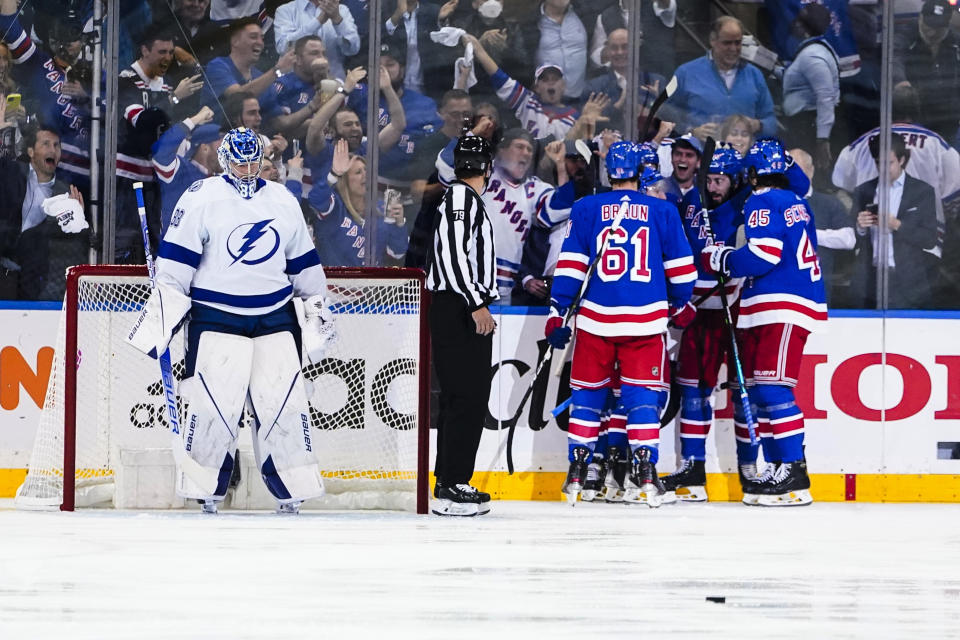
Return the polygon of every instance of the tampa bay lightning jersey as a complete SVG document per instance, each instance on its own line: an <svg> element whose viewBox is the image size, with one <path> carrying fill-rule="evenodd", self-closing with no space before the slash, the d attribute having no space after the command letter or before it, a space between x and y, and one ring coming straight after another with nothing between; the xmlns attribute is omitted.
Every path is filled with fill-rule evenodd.
<svg viewBox="0 0 960 640"><path fill-rule="evenodd" d="M223 175L197 181L180 197L158 251L157 270L158 282L174 286L191 297L194 303L241 315L258 315L268 313L284 305L294 296L302 298L327 293L325 275L296 198L281 184L261 181L260 187L250 200L243 199Z"/></svg>
<svg viewBox="0 0 960 640"><path fill-rule="evenodd" d="M814 332L827 317L824 286L817 251L815 222L806 201L790 191L763 187L753 192L744 207L746 244L728 257L727 265L733 277L748 277L741 295L738 327L745 328L778 323L794 324Z"/></svg>
<svg viewBox="0 0 960 640"><path fill-rule="evenodd" d="M573 205L567 231L555 272L551 293L554 305L561 309L569 307L579 291L591 264L609 233L610 239L595 272L589 281L578 311L577 328L595 335L609 337L655 335L667 330L668 305L681 306L689 300L697 274L691 252L674 207L669 203L632 190L616 190L582 198ZM613 230L613 221L622 209L624 213L619 227Z"/></svg>

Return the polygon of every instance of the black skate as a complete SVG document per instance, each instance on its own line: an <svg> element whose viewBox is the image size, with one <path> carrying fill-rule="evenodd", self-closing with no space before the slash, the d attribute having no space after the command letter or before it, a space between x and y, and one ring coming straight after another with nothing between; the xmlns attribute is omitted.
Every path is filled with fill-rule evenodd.
<svg viewBox="0 0 960 640"><path fill-rule="evenodd" d="M771 479L757 486L758 496L757 504L761 506L804 506L812 503L812 498L809 491L810 483L807 473L805 460L783 463L779 466Z"/></svg>
<svg viewBox="0 0 960 640"><path fill-rule="evenodd" d="M589 449L585 447L575 447L572 452L573 461L570 464L569 470L565 481L562 490L571 506L575 505L578 497L583 489L587 479L588 467L587 459L590 455Z"/></svg>
<svg viewBox="0 0 960 640"><path fill-rule="evenodd" d="M676 496L672 494L668 495L656 471L655 465L650 461L651 451L645 448L640 448L634 453L631 463L631 471L626 480L623 500L628 503L645 504L649 507L654 508L658 507L662 504L676 501Z"/></svg>
<svg viewBox="0 0 960 640"><path fill-rule="evenodd" d="M771 480L776 470L778 465L774 463L768 463L762 472L758 473L757 467L756 463L745 463L739 465L738 470L741 487L743 494L742 502L747 505L754 506L758 504L761 489L761 485Z"/></svg>
<svg viewBox="0 0 960 640"><path fill-rule="evenodd" d="M468 484L458 484L450 486L443 486L438 483L435 488L434 495L436 499L431 506L432 512L437 515L470 517L469 516L483 515L489 511L489 494L480 492ZM486 502L482 499L486 495Z"/></svg>
<svg viewBox="0 0 960 640"><path fill-rule="evenodd" d="M490 502L491 496L489 493L483 492L476 489L471 486L470 488L474 490L477 494L480 500L480 504L483 505ZM439 499L439 495L441 483L437 482L434 489L434 498ZM487 511L489 510L489 506L487 506Z"/></svg>
<svg viewBox="0 0 960 640"><path fill-rule="evenodd" d="M589 463L587 471L587 478L581 493L581 501L591 502L596 499L603 492L606 476L608 472L608 466L606 460L601 458L595 458L595 462Z"/></svg>
<svg viewBox="0 0 960 640"><path fill-rule="evenodd" d="M674 494L678 501L703 502L708 500L706 489L705 461L686 458L675 472L661 478L665 492Z"/></svg>
<svg viewBox="0 0 960 640"><path fill-rule="evenodd" d="M603 496L606 501L611 503L623 501L624 484L629 470L629 463L623 456L621 451L618 448L612 447L607 450L606 463L608 471L604 480Z"/></svg>

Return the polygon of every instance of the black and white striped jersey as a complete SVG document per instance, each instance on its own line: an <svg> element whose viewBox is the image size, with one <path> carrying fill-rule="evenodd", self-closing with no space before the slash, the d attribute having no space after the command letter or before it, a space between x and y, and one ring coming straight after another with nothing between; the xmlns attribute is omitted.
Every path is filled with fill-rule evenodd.
<svg viewBox="0 0 960 640"><path fill-rule="evenodd" d="M428 258L427 287L433 292L450 291L464 296L471 311L487 305L498 298L493 228L486 214L482 199L470 186L460 181L455 181L449 187L439 205L435 223L432 249Z"/></svg>

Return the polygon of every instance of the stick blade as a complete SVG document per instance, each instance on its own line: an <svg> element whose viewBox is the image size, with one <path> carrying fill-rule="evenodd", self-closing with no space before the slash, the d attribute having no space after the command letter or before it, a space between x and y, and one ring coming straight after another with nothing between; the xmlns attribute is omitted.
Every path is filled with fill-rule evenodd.
<svg viewBox="0 0 960 640"><path fill-rule="evenodd" d="M664 89L665 99L672 97L676 91L678 87L678 82L676 77L674 74L668 82Z"/></svg>
<svg viewBox="0 0 960 640"><path fill-rule="evenodd" d="M577 151L583 158L588 165L591 163L592 153L589 147L586 142L582 139L577 139L574 144Z"/></svg>

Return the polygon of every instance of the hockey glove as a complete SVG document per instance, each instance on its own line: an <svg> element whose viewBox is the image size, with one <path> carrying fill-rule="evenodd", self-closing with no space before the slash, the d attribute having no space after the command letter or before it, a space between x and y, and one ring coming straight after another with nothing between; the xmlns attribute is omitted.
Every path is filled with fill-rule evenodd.
<svg viewBox="0 0 960 640"><path fill-rule="evenodd" d="M131 345L151 357L156 358L165 352L172 338L191 306L191 299L175 288L161 283L157 283L126 338Z"/></svg>
<svg viewBox="0 0 960 640"><path fill-rule="evenodd" d="M551 314L546 323L544 332L548 343L555 349L563 349L570 340L572 333L571 327L563 326L563 318L556 308L551 308Z"/></svg>
<svg viewBox="0 0 960 640"><path fill-rule="evenodd" d="M683 307L678 308L674 307L670 307L669 314L670 318L669 322L669 326L682 330L689 326L695 318L697 309L689 300Z"/></svg>
<svg viewBox="0 0 960 640"><path fill-rule="evenodd" d="M708 245L701 251L701 262L704 268L713 273L728 276L730 275L729 269L727 265L728 255L734 251L732 248L720 245Z"/></svg>
<svg viewBox="0 0 960 640"><path fill-rule="evenodd" d="M337 336L335 326L334 317L324 297L319 295L304 300L304 323L302 329L302 336L303 348L310 363L318 363L331 344L335 341Z"/></svg>

